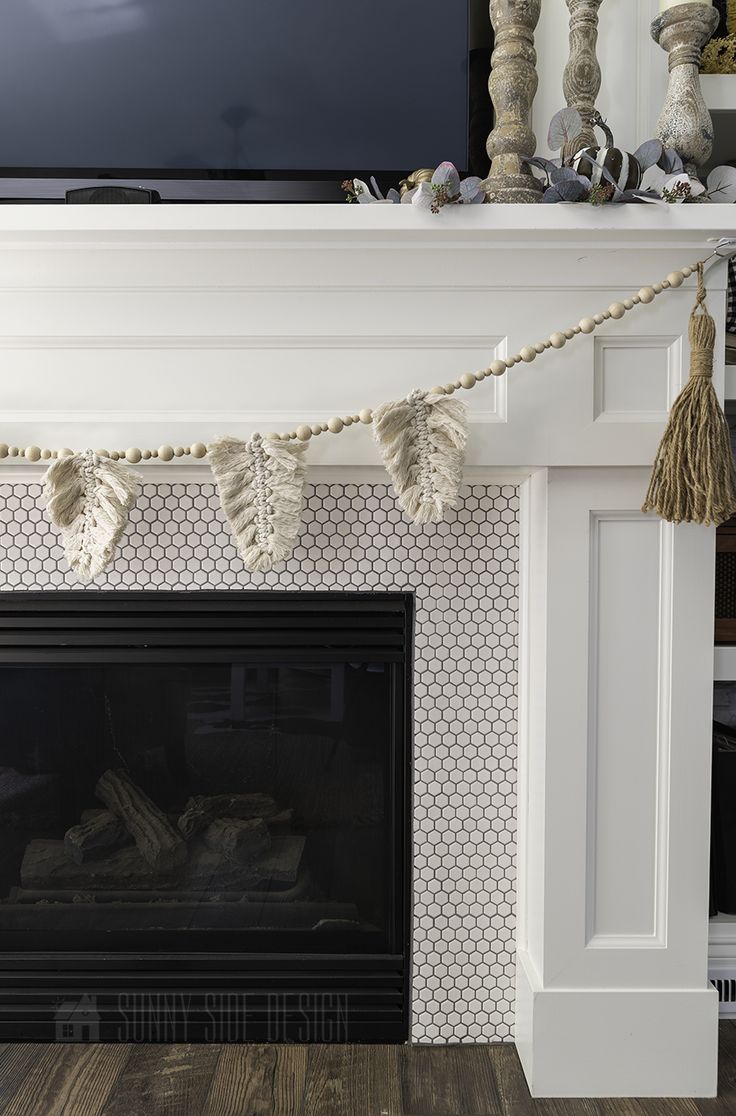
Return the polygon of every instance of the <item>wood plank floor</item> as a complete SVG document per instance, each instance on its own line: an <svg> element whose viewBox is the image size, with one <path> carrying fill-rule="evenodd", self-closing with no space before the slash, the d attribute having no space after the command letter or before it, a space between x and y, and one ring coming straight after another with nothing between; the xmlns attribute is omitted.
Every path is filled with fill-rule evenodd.
<svg viewBox="0 0 736 1116"><path fill-rule="evenodd" d="M512 1045L427 1047L367 1046L200 1046L0 1045L0 1112L5 1116L724 1116L736 1114L736 1021L720 1024L720 1093L717 1100L531 1100L515 1051Z"/></svg>

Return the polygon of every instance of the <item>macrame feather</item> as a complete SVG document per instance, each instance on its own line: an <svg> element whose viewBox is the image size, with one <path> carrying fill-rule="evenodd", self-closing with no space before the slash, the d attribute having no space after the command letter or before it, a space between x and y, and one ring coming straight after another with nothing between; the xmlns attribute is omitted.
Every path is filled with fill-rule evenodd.
<svg viewBox="0 0 736 1116"><path fill-rule="evenodd" d="M108 567L113 559L116 547L127 525L128 514L136 499L139 475L109 458L101 458L90 449L80 453L61 457L54 461L45 474L43 499L51 522L60 529L68 566L85 582L91 581Z"/></svg>
<svg viewBox="0 0 736 1116"><path fill-rule="evenodd" d="M465 406L450 396L416 390L403 400L382 404L373 412L373 427L374 435L401 506L409 519L418 523L440 522L448 508L455 506L461 482L467 436Z"/></svg>
<svg viewBox="0 0 736 1116"><path fill-rule="evenodd" d="M305 443L266 439L255 433L247 442L228 436L217 439L208 449L212 471L218 487L221 503L247 570L265 572L291 555L300 529L304 485L306 476Z"/></svg>

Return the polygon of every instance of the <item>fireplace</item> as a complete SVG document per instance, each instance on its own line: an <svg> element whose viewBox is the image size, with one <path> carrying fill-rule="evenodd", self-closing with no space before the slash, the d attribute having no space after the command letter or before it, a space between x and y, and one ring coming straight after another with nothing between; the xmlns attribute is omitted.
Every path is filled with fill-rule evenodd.
<svg viewBox="0 0 736 1116"><path fill-rule="evenodd" d="M0 684L4 722L0 755L0 837L5 851L0 869L0 1038L16 1039L77 1038L78 1024L109 1041L405 1041L408 1034L409 751L412 595L392 592L153 592L4 593L0 602Z"/></svg>

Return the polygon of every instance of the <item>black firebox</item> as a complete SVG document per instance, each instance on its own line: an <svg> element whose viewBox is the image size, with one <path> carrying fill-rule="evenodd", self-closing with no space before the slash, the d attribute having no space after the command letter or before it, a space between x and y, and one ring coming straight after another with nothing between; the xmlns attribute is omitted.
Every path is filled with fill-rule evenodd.
<svg viewBox="0 0 736 1116"><path fill-rule="evenodd" d="M0 1040L164 1042L402 1042L408 1035L411 678L413 599L408 593L102 591L0 594L0 842Z"/></svg>

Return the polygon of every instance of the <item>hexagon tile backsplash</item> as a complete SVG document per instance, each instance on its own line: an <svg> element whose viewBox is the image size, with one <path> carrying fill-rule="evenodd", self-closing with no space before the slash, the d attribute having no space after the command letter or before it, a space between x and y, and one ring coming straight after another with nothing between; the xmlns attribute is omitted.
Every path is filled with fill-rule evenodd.
<svg viewBox="0 0 736 1116"><path fill-rule="evenodd" d="M113 567L89 590L121 588L249 588L407 590L416 592L415 674L412 1040L419 1042L481 1042L511 1039L513 1023L513 980L518 557L518 498L516 487L465 486L459 507L443 523L420 528L405 521L388 485L320 484L307 487L302 535L291 559L277 572L249 575L238 556L221 513L214 484L144 484ZM0 484L0 590L80 587L65 567L58 538L41 509L39 484Z"/></svg>

